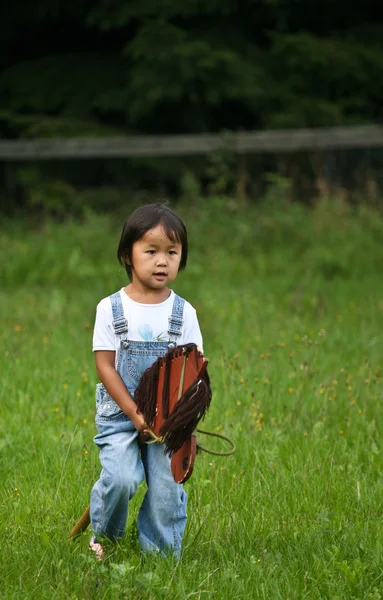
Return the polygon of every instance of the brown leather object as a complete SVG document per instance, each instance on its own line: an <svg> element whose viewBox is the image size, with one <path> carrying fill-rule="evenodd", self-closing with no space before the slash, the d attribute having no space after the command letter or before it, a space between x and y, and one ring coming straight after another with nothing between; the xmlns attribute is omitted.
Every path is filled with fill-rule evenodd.
<svg viewBox="0 0 383 600"><path fill-rule="evenodd" d="M186 344L169 351L165 356L158 359L143 375L135 393L135 399L138 409L143 415L146 422L156 436L166 444L166 451L171 457L171 464L173 476L177 483L185 482L190 476L192 472L196 453L196 442L195 431L198 423L204 416L209 407L212 394L207 369L208 359L204 357L195 344Z"/></svg>
<svg viewBox="0 0 383 600"><path fill-rule="evenodd" d="M192 474L197 450L196 436L192 434L182 445L171 457L171 468L173 477L176 483L184 483L189 479Z"/></svg>

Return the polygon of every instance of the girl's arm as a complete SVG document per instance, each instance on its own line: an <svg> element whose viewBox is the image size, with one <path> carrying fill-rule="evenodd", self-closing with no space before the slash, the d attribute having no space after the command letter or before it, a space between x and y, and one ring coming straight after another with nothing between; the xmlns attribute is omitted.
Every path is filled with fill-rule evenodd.
<svg viewBox="0 0 383 600"><path fill-rule="evenodd" d="M109 394L122 410L131 420L138 431L144 433L147 427L142 414L137 411L137 406L127 390L123 381L115 368L115 352L106 350L95 351L96 370L100 380L104 385Z"/></svg>

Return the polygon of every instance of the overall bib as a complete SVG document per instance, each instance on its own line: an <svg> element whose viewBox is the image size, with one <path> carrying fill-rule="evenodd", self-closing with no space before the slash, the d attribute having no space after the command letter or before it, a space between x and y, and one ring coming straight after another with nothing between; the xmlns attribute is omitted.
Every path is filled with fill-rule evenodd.
<svg viewBox="0 0 383 600"><path fill-rule="evenodd" d="M139 434L131 421L108 394L103 384L99 383L96 389L96 424L98 432L94 440L100 451L100 460L102 467L100 478L95 484L91 493L91 508L90 513L92 528L96 536L120 537L124 534L128 512L128 503L139 485L145 478L148 488L138 514L139 545L143 550L159 551L165 554L168 549L179 555L187 518L186 511L187 497L182 485L175 483L171 472L170 459L164 452L164 445L156 443L144 444L140 449L138 442ZM182 328L184 300L175 294L172 313L169 317L168 342L146 341L133 341L127 339L128 323L124 316L120 293L118 292L110 297L112 305L114 330L120 339L120 347L117 370L132 398L143 372L170 349L175 347Z"/></svg>

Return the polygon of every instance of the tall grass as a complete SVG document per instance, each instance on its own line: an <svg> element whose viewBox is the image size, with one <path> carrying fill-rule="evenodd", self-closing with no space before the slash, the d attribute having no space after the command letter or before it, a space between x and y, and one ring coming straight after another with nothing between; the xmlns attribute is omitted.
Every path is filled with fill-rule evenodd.
<svg viewBox="0 0 383 600"><path fill-rule="evenodd" d="M1 575L0 596L8 599L31 598L137 598L179 600L189 598L245 599L328 598L382 598L382 434L383 218L365 209L353 209L335 201L322 202L313 209L273 202L241 210L234 201L215 199L178 208L188 225L191 249L188 267L175 283L176 291L187 298L198 310L214 390L213 403L203 428L228 434L237 442L237 454L227 459L199 453L193 478L187 483L189 518L181 560L139 555L134 519L145 489L143 485L132 502L126 536L117 548L111 548L106 566L97 565L87 552L88 533L69 543L67 534L88 503L90 490L101 469L93 439L95 373L91 348L92 329L97 301L125 284L125 275L114 258L122 221L118 218L90 215L83 222L45 223L33 228L27 222L5 223L0 231L1 278L0 297L0 373L0 553Z"/></svg>

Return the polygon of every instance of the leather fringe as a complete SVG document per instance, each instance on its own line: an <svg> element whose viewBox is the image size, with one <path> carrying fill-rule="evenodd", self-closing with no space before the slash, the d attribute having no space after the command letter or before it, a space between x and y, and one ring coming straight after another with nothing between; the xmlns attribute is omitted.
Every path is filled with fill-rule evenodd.
<svg viewBox="0 0 383 600"><path fill-rule="evenodd" d="M171 377L172 359L186 355L186 357L196 352L196 345L191 343L176 348L157 360L151 367L146 370L140 381L135 393L134 399L137 405L137 410L143 414L146 422L150 428L156 419L158 387L160 368L164 367L163 387L161 397L163 422L160 431L160 435L167 446L166 453L172 456L194 432L198 423L205 415L210 405L212 394L209 376L207 370L207 361L203 363L198 376L183 394L173 407L169 415L170 381Z"/></svg>
<svg viewBox="0 0 383 600"><path fill-rule="evenodd" d="M194 432L200 420L203 419L210 405L212 394L210 386L210 380L207 372L205 363L202 368L198 378L193 383L184 393L180 400L176 404L170 415L163 424L160 430L160 434L164 439L166 446L165 452L171 457Z"/></svg>
<svg viewBox="0 0 383 600"><path fill-rule="evenodd" d="M145 371L145 377L141 378L135 392L134 399L137 405L137 410L143 414L147 425L151 426L154 422L157 408L157 392L159 373L161 363L158 359L150 368Z"/></svg>

